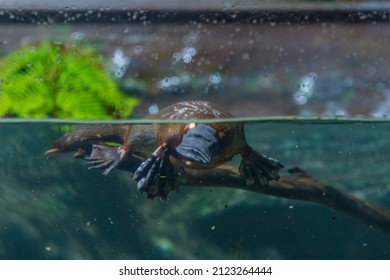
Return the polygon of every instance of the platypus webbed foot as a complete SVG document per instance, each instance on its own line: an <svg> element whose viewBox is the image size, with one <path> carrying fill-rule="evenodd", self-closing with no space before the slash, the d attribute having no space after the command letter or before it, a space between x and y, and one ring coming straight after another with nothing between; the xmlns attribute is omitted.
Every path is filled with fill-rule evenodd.
<svg viewBox="0 0 390 280"><path fill-rule="evenodd" d="M242 161L239 167L239 171L241 176L246 180L246 185L250 187L257 185L262 186L268 186L268 181L273 180L279 179L279 169L283 167L281 163L275 159L268 157L257 152L250 147L246 152L241 154L242 158Z"/></svg>
<svg viewBox="0 0 390 280"><path fill-rule="evenodd" d="M93 165L89 167L89 169L96 168L102 168L106 167L104 170L103 174L106 175L117 166L122 160L127 152L123 148L119 147L113 147L104 145L92 144L92 150L90 156L86 156L85 158L88 162L86 163Z"/></svg>
<svg viewBox="0 0 390 280"><path fill-rule="evenodd" d="M133 179L138 182L137 187L138 192L147 192L149 198L153 199L155 196L159 196L164 201L170 191L178 188L178 184L177 175L176 171L173 165L169 159L169 153L165 145L161 145L163 146L158 147L154 153L140 165L138 169L135 171Z"/></svg>

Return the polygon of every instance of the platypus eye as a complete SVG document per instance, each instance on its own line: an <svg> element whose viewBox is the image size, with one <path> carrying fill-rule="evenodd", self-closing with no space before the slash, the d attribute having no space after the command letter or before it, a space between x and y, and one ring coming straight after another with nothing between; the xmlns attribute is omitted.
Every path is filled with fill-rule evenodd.
<svg viewBox="0 0 390 280"><path fill-rule="evenodd" d="M196 127L196 123L191 123L188 125L188 129L192 129Z"/></svg>
<svg viewBox="0 0 390 280"><path fill-rule="evenodd" d="M184 136L182 141L176 148L177 153L186 158L192 161L201 163L206 164L210 163L213 157L220 151L221 145L218 135L215 129L205 124L194 124L195 126L187 132Z"/></svg>

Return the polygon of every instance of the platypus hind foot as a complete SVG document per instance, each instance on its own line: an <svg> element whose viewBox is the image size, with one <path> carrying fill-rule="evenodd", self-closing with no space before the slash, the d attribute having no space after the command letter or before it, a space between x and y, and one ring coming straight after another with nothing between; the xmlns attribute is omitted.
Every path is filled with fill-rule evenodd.
<svg viewBox="0 0 390 280"><path fill-rule="evenodd" d="M169 153L165 145L161 145L163 146L158 147L154 153L140 165L138 169L135 171L133 179L138 182L137 186L138 192L147 192L149 198L153 199L155 196L159 196L164 201L170 191L178 188L178 184L177 175L176 171L173 165L169 159Z"/></svg>
<svg viewBox="0 0 390 280"><path fill-rule="evenodd" d="M259 153L252 149L253 148L248 147L245 152L241 153L242 161L239 167L239 171L241 176L245 179L247 186L251 187L257 185L263 187L268 185L268 180L277 180L279 177L279 169L283 167L281 163L275 159L266 156Z"/></svg>
<svg viewBox="0 0 390 280"><path fill-rule="evenodd" d="M96 168L102 168L106 167L104 170L103 174L106 175L113 169L118 166L119 162L121 162L127 152L123 148L119 147L113 147L104 145L92 144L92 150L90 156L86 156L85 158L88 162L86 163L93 165L89 167L89 169Z"/></svg>

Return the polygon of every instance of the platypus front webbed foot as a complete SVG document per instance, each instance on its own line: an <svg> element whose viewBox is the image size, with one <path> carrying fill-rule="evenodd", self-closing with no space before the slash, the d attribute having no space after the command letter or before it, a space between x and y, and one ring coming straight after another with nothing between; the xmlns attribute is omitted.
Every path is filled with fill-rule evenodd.
<svg viewBox="0 0 390 280"><path fill-rule="evenodd" d="M89 167L89 169L96 168L103 168L104 170L103 174L106 175L112 170L117 167L120 162L122 161L126 154L126 151L121 147L115 147L103 145L93 144L92 149L90 156L86 156L85 158L88 162L86 163L93 165Z"/></svg>
<svg viewBox="0 0 390 280"><path fill-rule="evenodd" d="M163 145L158 147L154 153L140 165L138 169L135 171L133 179L138 182L137 186L138 192L147 192L149 198L153 199L155 196L159 196L164 201L170 191L178 188L177 173L173 165L169 159L169 153L167 147Z"/></svg>
<svg viewBox="0 0 390 280"><path fill-rule="evenodd" d="M251 148L247 147L246 151L241 153L242 161L239 167L239 171L241 176L246 180L246 185L250 187L255 186L259 186L263 187L268 185L268 181L273 180L279 179L279 169L283 167L283 166L278 160L268 157L257 152Z"/></svg>

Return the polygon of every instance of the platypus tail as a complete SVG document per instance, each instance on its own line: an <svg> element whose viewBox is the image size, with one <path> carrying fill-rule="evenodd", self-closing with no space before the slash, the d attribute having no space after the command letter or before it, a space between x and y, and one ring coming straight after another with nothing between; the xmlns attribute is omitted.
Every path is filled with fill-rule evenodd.
<svg viewBox="0 0 390 280"><path fill-rule="evenodd" d="M259 186L263 187L268 185L268 181L273 180L277 180L279 177L279 169L283 167L283 166L278 160L271 158L259 153L251 148L252 147L247 146L241 153L242 161L239 167L239 171L241 176L246 182L247 186L251 187L255 186Z"/></svg>
<svg viewBox="0 0 390 280"><path fill-rule="evenodd" d="M112 125L104 124L102 125L83 125L75 127L73 130L65 134L54 142L52 146L45 154L51 154L67 152L72 151L76 151L79 149L91 149L91 144L95 144L105 142L114 142L120 144L122 144L128 129L126 125Z"/></svg>

